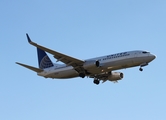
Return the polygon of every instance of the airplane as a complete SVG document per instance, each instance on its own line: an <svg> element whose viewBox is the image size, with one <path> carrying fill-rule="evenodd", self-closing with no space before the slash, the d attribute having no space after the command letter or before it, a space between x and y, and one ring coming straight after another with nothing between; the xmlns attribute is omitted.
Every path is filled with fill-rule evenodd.
<svg viewBox="0 0 166 120"><path fill-rule="evenodd" d="M31 40L28 34L26 34L27 39L29 43L37 48L38 60L38 62L39 68L38 68L24 64L17 62L15 63L17 64L27 68L37 73L37 75L42 76L46 78L66 79L70 78L79 77L83 78L86 76L90 78L94 78L93 83L97 85L101 82L100 81L104 82L109 81L116 82L124 77L124 74L121 72L115 72L115 70L124 69L132 67L140 66L139 71L144 71L142 67L146 66L157 57L149 52L143 50L139 50L123 52L108 55L94 58L85 60L81 60L61 53L50 49L40 45L36 43ZM53 63L46 53L46 52L52 54L57 61L56 62L60 61L61 62L65 64L61 64Z"/></svg>

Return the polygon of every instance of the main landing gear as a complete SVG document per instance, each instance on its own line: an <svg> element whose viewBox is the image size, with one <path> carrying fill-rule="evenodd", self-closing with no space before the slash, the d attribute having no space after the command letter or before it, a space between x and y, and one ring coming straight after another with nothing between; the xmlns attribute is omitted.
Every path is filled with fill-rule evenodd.
<svg viewBox="0 0 166 120"><path fill-rule="evenodd" d="M83 73L79 73L79 76L82 78L86 77L85 76L85 74Z"/></svg>
<svg viewBox="0 0 166 120"><path fill-rule="evenodd" d="M94 79L93 83L97 85L100 83L99 79L95 78Z"/></svg>

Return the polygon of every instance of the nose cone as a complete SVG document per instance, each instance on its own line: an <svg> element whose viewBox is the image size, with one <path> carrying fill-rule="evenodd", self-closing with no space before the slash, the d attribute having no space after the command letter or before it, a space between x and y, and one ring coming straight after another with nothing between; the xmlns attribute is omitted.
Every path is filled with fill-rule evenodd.
<svg viewBox="0 0 166 120"><path fill-rule="evenodd" d="M151 60L153 60L157 57L155 55L151 54L149 55L151 56L149 56Z"/></svg>

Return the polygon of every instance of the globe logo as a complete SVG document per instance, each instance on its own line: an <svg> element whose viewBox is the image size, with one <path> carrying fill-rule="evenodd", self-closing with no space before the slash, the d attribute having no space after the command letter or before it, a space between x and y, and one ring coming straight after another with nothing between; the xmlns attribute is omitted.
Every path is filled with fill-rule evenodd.
<svg viewBox="0 0 166 120"><path fill-rule="evenodd" d="M40 63L40 68L42 69L52 67L53 65L51 61L47 55L45 56L44 56Z"/></svg>

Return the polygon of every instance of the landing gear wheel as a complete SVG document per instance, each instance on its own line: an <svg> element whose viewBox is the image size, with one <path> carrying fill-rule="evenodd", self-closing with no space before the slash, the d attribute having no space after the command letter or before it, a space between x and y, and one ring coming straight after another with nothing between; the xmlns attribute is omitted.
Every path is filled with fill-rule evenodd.
<svg viewBox="0 0 166 120"><path fill-rule="evenodd" d="M79 76L82 78L86 77L85 76L85 74L83 73L79 73Z"/></svg>
<svg viewBox="0 0 166 120"><path fill-rule="evenodd" d="M98 85L100 82L99 80L95 79L94 78L94 82L93 80L94 84Z"/></svg>
<svg viewBox="0 0 166 120"><path fill-rule="evenodd" d="M143 71L143 68L139 68L140 71Z"/></svg>

